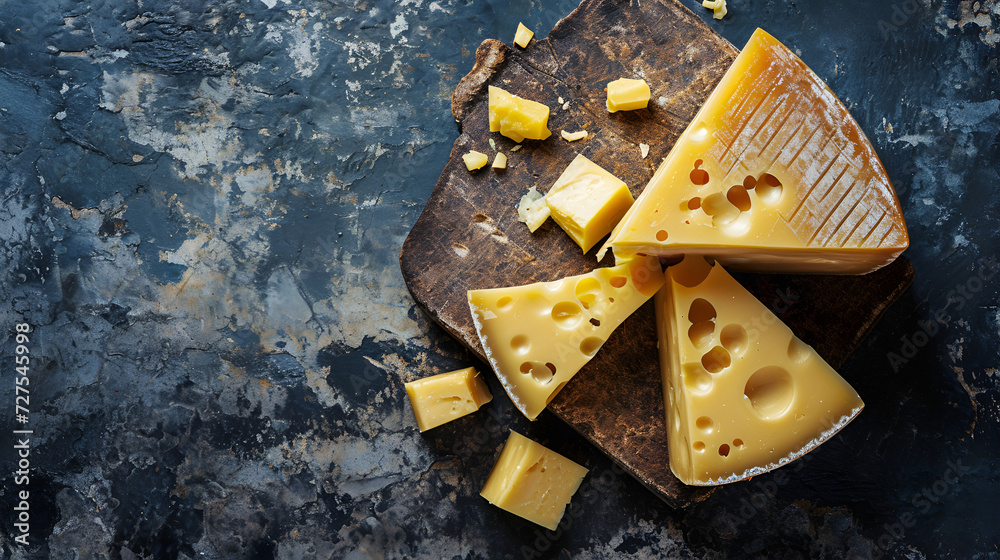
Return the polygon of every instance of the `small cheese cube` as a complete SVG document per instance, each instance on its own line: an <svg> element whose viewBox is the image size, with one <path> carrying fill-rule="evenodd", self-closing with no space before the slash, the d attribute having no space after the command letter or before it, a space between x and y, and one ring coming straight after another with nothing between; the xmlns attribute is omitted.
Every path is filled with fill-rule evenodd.
<svg viewBox="0 0 1000 560"><path fill-rule="evenodd" d="M533 32L526 27L523 23L519 23L513 43L522 48L527 48L527 47L533 36Z"/></svg>
<svg viewBox="0 0 1000 560"><path fill-rule="evenodd" d="M547 220L550 215L550 210L545 202L545 197L534 188L536 187L531 187L527 193L520 199L517 210L518 212L518 220L528 225L529 231L534 232Z"/></svg>
<svg viewBox="0 0 1000 560"><path fill-rule="evenodd" d="M419 430L423 432L476 411L484 404L489 403L493 398L484 381L474 367L463 369L436 375L404 384L413 409Z"/></svg>
<svg viewBox="0 0 1000 560"><path fill-rule="evenodd" d="M464 163L469 171L474 171L480 169L488 163L488 157L486 154L473 150L471 150L462 156Z"/></svg>
<svg viewBox="0 0 1000 560"><path fill-rule="evenodd" d="M551 133L547 126L549 115L549 107L543 104L521 98L495 86L488 86L489 110L489 123L491 132L498 132L516 142L521 142L525 139L543 140L549 137Z"/></svg>
<svg viewBox="0 0 1000 560"><path fill-rule="evenodd" d="M573 495L579 487L588 469L520 434L512 431L481 493L491 504L551 530L556 529Z"/></svg>
<svg viewBox="0 0 1000 560"><path fill-rule="evenodd" d="M608 83L607 90L607 99L606 103L608 111L612 113L621 110L632 110L646 108L651 95L649 86L644 80L635 79L622 78Z"/></svg>
<svg viewBox="0 0 1000 560"><path fill-rule="evenodd" d="M629 209L634 200L626 184L582 155L578 155L560 176L546 195L545 199L553 218L580 247L585 253L598 241L610 232Z"/></svg>
<svg viewBox="0 0 1000 560"><path fill-rule="evenodd" d="M492 168L497 169L506 169L507 165L507 156L502 153L497 153L492 164Z"/></svg>

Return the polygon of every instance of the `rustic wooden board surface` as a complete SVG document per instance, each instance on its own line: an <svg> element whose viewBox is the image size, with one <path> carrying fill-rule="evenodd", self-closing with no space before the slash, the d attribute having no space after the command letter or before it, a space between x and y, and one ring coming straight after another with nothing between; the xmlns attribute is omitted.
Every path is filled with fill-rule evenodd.
<svg viewBox="0 0 1000 560"><path fill-rule="evenodd" d="M586 255L550 220L532 235L517 219L516 203L532 184L544 193L572 159L580 152L625 181L636 197L739 51L680 4L671 0L630 2L584 0L580 7L560 22L546 39L533 41L526 50L513 49L496 40L487 40L477 49L476 65L455 90L451 107L461 132L429 201L404 244L400 259L403 276L414 298L438 323L482 358L484 353L474 330L466 298L467 290L547 281L595 269L597 246ZM713 490L683 486L669 471L653 308L649 302L620 327L597 355L554 400L548 409L589 439L670 505L679 506L704 499ZM737 278L836 368L841 365L886 309L908 286L914 274L908 261L903 259L867 276L810 276L742 275ZM547 104L552 110L549 124L554 136L543 142L526 141L518 152L510 152L515 143L488 130L486 85L496 85L521 96ZM651 86L653 100L647 110L609 114L604 107L606 83L619 77L644 77ZM493 156L490 139L510 158L507 171L495 172L488 168L469 174L460 157L471 148ZM571 144L558 137L560 130L589 130L589 139ZM641 158L639 142L650 145L648 158ZM609 255L601 265L612 264Z"/></svg>

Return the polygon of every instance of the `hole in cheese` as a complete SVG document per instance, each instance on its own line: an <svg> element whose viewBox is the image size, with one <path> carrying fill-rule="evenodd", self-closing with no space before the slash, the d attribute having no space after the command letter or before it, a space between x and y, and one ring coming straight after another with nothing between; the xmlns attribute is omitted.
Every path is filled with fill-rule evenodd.
<svg viewBox="0 0 1000 560"><path fill-rule="evenodd" d="M696 348L700 348L705 346L711 342L714 333L715 325L714 321L701 321L693 324L689 329L688 334L689 338Z"/></svg>
<svg viewBox="0 0 1000 560"><path fill-rule="evenodd" d="M724 348L720 346L715 346L701 357L702 364L707 371L711 373L718 373L730 366L732 362L729 352Z"/></svg>
<svg viewBox="0 0 1000 560"><path fill-rule="evenodd" d="M778 417L785 413L793 400L794 388L790 374L781 367L773 366L767 366L756 371L747 381L744 393L753 411L765 419Z"/></svg>
<svg viewBox="0 0 1000 560"><path fill-rule="evenodd" d="M513 299L509 296L505 296L498 299L496 303L497 308L501 310L506 310L512 305Z"/></svg>
<svg viewBox="0 0 1000 560"><path fill-rule="evenodd" d="M695 441L692 446L693 449L697 452L701 453L705 451L706 447L705 443L701 441Z"/></svg>
<svg viewBox="0 0 1000 560"><path fill-rule="evenodd" d="M711 194L704 198L701 208L706 214L712 217L713 224L717 226L724 226L736 220L740 213L740 209L730 202L724 194L718 192Z"/></svg>
<svg viewBox="0 0 1000 560"><path fill-rule="evenodd" d="M701 197L692 197L687 203L687 208L690 210L698 210L701 206Z"/></svg>
<svg viewBox="0 0 1000 560"><path fill-rule="evenodd" d="M744 188L748 190L754 189L757 183L757 179L751 175L749 175L744 178L743 183Z"/></svg>
<svg viewBox="0 0 1000 560"><path fill-rule="evenodd" d="M774 204L778 202L781 197L783 190L782 183L773 175L769 173L765 173L760 177L755 190L759 199L766 204Z"/></svg>
<svg viewBox="0 0 1000 560"><path fill-rule="evenodd" d="M694 169L690 173L690 180L696 185L704 185L708 183L710 178L707 171L700 169L700 167L703 163L703 160L697 159L694 163Z"/></svg>
<svg viewBox="0 0 1000 560"><path fill-rule="evenodd" d="M733 440L733 446L737 448L742 448L744 445L743 439L737 438Z"/></svg>
<svg viewBox="0 0 1000 560"><path fill-rule="evenodd" d="M564 301L554 305L551 312L551 316L554 322L559 326L565 329L572 329L578 326L582 321L582 308L574 302Z"/></svg>
<svg viewBox="0 0 1000 560"><path fill-rule="evenodd" d="M708 259L694 255L685 256L685 260L691 259L691 264L671 269L671 276L674 281L688 288L693 288L701 284L707 277L711 271L714 264L714 260L710 263Z"/></svg>
<svg viewBox="0 0 1000 560"><path fill-rule="evenodd" d="M530 342L529 338L525 335L517 335L511 339L510 345L513 351L517 353L522 355L527 354L530 349Z"/></svg>
<svg viewBox="0 0 1000 560"><path fill-rule="evenodd" d="M598 327L599 327L601 323L600 320L599 320L595 318L591 318L589 321L593 326Z"/></svg>
<svg viewBox="0 0 1000 560"><path fill-rule="evenodd" d="M598 337L587 337L580 343L580 350L584 355L589 356L595 355L602 345L604 341Z"/></svg>
<svg viewBox="0 0 1000 560"><path fill-rule="evenodd" d="M575 292L576 296L581 302L584 308L588 309L596 300L601 291L601 285L599 281L592 277L587 277L579 281L576 286ZM614 283L614 279L612 279L612 286Z"/></svg>
<svg viewBox="0 0 1000 560"><path fill-rule="evenodd" d="M733 323L725 326L722 330L720 336L721 345L732 354L738 357L744 353L748 345L748 334L745 328L738 324Z"/></svg>
<svg viewBox="0 0 1000 560"><path fill-rule="evenodd" d="M717 316L716 310L712 304L703 298L696 298L691 304L689 309L688 318L692 323L696 323L710 321L714 321Z"/></svg>
<svg viewBox="0 0 1000 560"><path fill-rule="evenodd" d="M622 276L616 276L609 280L610 285L616 288L620 288L624 287L627 283L627 278Z"/></svg>
<svg viewBox="0 0 1000 560"><path fill-rule="evenodd" d="M710 392L714 383L711 376L700 363L689 362L691 363L685 363L682 367L683 371L682 374L685 387L691 392L699 395L703 395Z"/></svg>
<svg viewBox="0 0 1000 560"><path fill-rule="evenodd" d="M707 433L711 433L714 428L714 422L710 417L706 416L702 416L696 419L696 427L701 430Z"/></svg>
<svg viewBox="0 0 1000 560"><path fill-rule="evenodd" d="M725 457L729 456L730 450L730 446L727 444L722 444L719 448L719 455Z"/></svg>
<svg viewBox="0 0 1000 560"><path fill-rule="evenodd" d="M658 230L655 236L658 241L665 241L668 237L668 232L664 230Z"/></svg>
<svg viewBox="0 0 1000 560"><path fill-rule="evenodd" d="M795 363L803 363L808 357L812 349L797 337L793 336L789 343L788 349L787 351L789 359Z"/></svg>
<svg viewBox="0 0 1000 560"><path fill-rule="evenodd" d="M530 374L534 380L543 385L550 383L556 371L556 367L551 363L543 363L531 361L526 361L521 364L520 371L525 374Z"/></svg>
<svg viewBox="0 0 1000 560"><path fill-rule="evenodd" d="M751 200L746 188L742 185L735 185L728 190L727 195L728 201L742 212L748 212L751 208Z"/></svg>

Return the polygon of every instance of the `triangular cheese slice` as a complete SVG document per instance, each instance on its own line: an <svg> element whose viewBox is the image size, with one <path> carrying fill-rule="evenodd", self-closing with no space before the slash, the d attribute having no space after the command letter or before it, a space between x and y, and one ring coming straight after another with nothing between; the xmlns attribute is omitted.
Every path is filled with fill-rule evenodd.
<svg viewBox="0 0 1000 560"><path fill-rule="evenodd" d="M562 388L595 354L618 326L659 290L665 280L657 258L649 257L635 259L617 266L597 269L587 274L567 277L557 281L519 286L468 291L468 298L474 324L488 360L514 404L529 419L534 420Z"/></svg>
<svg viewBox="0 0 1000 560"><path fill-rule="evenodd" d="M829 365L719 265L711 265L701 256L686 256L682 262L666 269L667 282L655 300L668 436L668 451L671 470L682 482L692 485L716 485L737 481L777 468L799 457L824 442L854 418L865 406L855 390Z"/></svg>
<svg viewBox="0 0 1000 560"><path fill-rule="evenodd" d="M599 253L599 259L610 246L618 259L637 254L668 256L695 254L710 255L729 268L762 272L868 273L890 262L908 246L908 234L899 203L884 168L861 129L827 86L796 55L759 28L744 48Z"/></svg>

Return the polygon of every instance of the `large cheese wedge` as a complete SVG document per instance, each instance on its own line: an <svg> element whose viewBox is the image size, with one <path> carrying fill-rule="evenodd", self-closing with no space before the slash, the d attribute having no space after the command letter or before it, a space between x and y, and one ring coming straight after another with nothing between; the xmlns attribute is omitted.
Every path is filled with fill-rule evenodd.
<svg viewBox="0 0 1000 560"><path fill-rule="evenodd" d="M487 358L512 401L524 415L533 421L554 397L597 352L616 328L663 286L664 278L658 259L650 257L636 259L614 267L600 268L586 274L567 277L557 281L519 286L468 291L468 299L474 324Z"/></svg>
<svg viewBox="0 0 1000 560"><path fill-rule="evenodd" d="M740 480L777 468L799 457L833 436L861 411L864 404L854 389L779 319L717 264L711 265L701 256L686 256L682 262L666 269L667 282L655 299L668 437L668 453L671 470L682 482L692 485L717 485Z"/></svg>
<svg viewBox="0 0 1000 560"><path fill-rule="evenodd" d="M729 268L762 272L865 273L889 263L908 246L908 233L898 201L884 168L861 129L828 87L796 56L767 33L758 28L599 253L600 259L609 246L617 258L638 254L669 256L684 254L710 255Z"/></svg>

